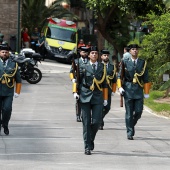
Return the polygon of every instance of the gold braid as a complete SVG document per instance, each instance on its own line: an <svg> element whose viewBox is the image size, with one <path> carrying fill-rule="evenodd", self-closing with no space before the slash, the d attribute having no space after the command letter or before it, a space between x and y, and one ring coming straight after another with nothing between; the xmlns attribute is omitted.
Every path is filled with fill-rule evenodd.
<svg viewBox="0 0 170 170"><path fill-rule="evenodd" d="M110 82L110 79L111 81L114 77L116 73L116 68L114 63L114 67L113 74L112 76L108 75L106 77L107 84L108 84L111 89L112 89Z"/></svg>
<svg viewBox="0 0 170 170"><path fill-rule="evenodd" d="M17 62L16 65L15 70L13 74L8 74L4 73L1 78L4 77L5 82L8 87L10 88L14 87L14 81L13 84L11 86L9 85L10 79L8 79L14 77L14 76L16 73L18 66Z"/></svg>
<svg viewBox="0 0 170 170"><path fill-rule="evenodd" d="M143 75L145 71L147 62L145 60L145 63L142 71L140 72L142 73L135 73L134 75L134 79L136 79L138 83L142 88L143 86L140 82L138 78L138 77Z"/></svg>
<svg viewBox="0 0 170 170"><path fill-rule="evenodd" d="M102 83L103 83L104 80L106 76L106 65L104 65L104 72L103 76L101 80L98 80L94 77L92 85L90 86L90 90L92 90L93 92L94 88L94 84L96 84L96 85L100 91L102 91L102 87L101 89L99 85Z"/></svg>

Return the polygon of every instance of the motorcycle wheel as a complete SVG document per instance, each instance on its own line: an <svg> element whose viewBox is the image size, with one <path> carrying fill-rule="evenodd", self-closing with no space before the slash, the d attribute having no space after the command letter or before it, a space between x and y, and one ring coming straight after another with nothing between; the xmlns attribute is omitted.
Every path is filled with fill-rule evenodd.
<svg viewBox="0 0 170 170"><path fill-rule="evenodd" d="M35 84L39 82L41 80L42 76L42 75L41 71L37 68L33 68L35 67L31 68L28 70L28 73L29 75L26 79L26 81L31 84Z"/></svg>

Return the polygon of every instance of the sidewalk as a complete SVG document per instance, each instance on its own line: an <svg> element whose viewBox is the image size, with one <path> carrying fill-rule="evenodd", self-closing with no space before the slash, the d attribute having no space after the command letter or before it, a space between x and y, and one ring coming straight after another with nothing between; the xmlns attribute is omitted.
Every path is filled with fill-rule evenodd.
<svg viewBox="0 0 170 170"><path fill-rule="evenodd" d="M74 106L75 102L71 92L72 88L71 82L69 79L69 71L70 65L59 64L56 62L44 62L39 67L43 73L42 81L34 85L29 84L23 80L22 92L19 98L14 99L13 111L9 127L10 135L6 137L2 130L0 140L0 169L3 170L84 170L151 170L161 170L159 169L169 170L170 164L170 120L153 115L145 109L143 114L136 127L136 134L133 141L127 140L126 135L125 118L125 112L124 107L119 107L119 96L117 93L112 99L112 108L107 116L106 114L104 130L98 131L95 141L95 148L91 155L84 155L84 147L82 131L82 123L76 122L75 110Z"/></svg>

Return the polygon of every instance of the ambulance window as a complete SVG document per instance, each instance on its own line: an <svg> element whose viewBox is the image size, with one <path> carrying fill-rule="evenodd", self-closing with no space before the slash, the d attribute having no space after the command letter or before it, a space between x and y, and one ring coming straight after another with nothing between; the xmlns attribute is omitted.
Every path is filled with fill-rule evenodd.
<svg viewBox="0 0 170 170"><path fill-rule="evenodd" d="M51 38L51 30L48 26L47 34L47 38Z"/></svg>

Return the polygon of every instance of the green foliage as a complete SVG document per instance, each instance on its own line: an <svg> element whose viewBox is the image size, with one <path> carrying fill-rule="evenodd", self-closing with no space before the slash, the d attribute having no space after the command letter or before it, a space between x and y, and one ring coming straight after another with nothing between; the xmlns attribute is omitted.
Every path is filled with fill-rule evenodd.
<svg viewBox="0 0 170 170"><path fill-rule="evenodd" d="M86 7L90 9L94 12L95 19L97 19L96 26L99 31L102 35L108 42L114 46L114 50L115 48L120 54L123 53L123 47L126 46L130 39L130 29L129 31L130 22L135 20L141 15L145 18L146 14L153 10L154 11L158 14L160 14L165 10L165 6L162 1L163 0L141 0L143 1L130 0L82 0L86 3Z"/></svg>
<svg viewBox="0 0 170 170"><path fill-rule="evenodd" d="M161 91L151 91L150 93L150 97L147 99L145 99L144 104L150 108L154 111L155 111L159 113L161 112L165 112L170 115L170 108L168 103L159 103L155 101L161 99L162 97L163 99L164 93L163 91L159 92Z"/></svg>
<svg viewBox="0 0 170 170"><path fill-rule="evenodd" d="M56 18L68 17L72 18L76 15L74 15L68 11L69 10L63 8L61 4L64 1L62 0L58 0L56 1L51 5L49 7L45 6L45 4L46 0L23 0L22 9L22 26L25 27L29 28L29 31L32 31L34 27L38 27L41 28L46 18L51 17L58 17ZM69 1L65 1L68 2L69 4Z"/></svg>
<svg viewBox="0 0 170 170"><path fill-rule="evenodd" d="M160 76L167 72L169 73L170 71L170 62L168 62L164 64L159 68L157 69L156 74L158 74ZM170 79L162 85L159 89L160 90L162 90L160 91L166 90L170 88Z"/></svg>
<svg viewBox="0 0 170 170"><path fill-rule="evenodd" d="M166 90L170 88L170 79L162 85L159 89L161 91Z"/></svg>
<svg viewBox="0 0 170 170"><path fill-rule="evenodd" d="M157 74L161 75L167 71L169 71L170 69L170 62L168 62L166 63L159 68L156 72Z"/></svg>
<svg viewBox="0 0 170 170"><path fill-rule="evenodd" d="M163 0L164 3L167 9L170 10L170 0Z"/></svg>
<svg viewBox="0 0 170 170"><path fill-rule="evenodd" d="M152 31L149 35L145 36L142 42L142 46L143 48L142 53L141 53L143 58L147 59L149 67L150 77L152 82L154 82L154 84L153 88L156 89L157 89L163 84L162 79L159 75L158 77L158 72L156 72L158 69L159 68L166 63L170 62L170 37L170 24L169 20L170 16L170 13L166 13L160 16L158 16L153 13L150 14L146 16L150 19L145 23L151 26ZM165 71L162 66L162 74L164 70ZM167 65L169 68L168 64Z"/></svg>

